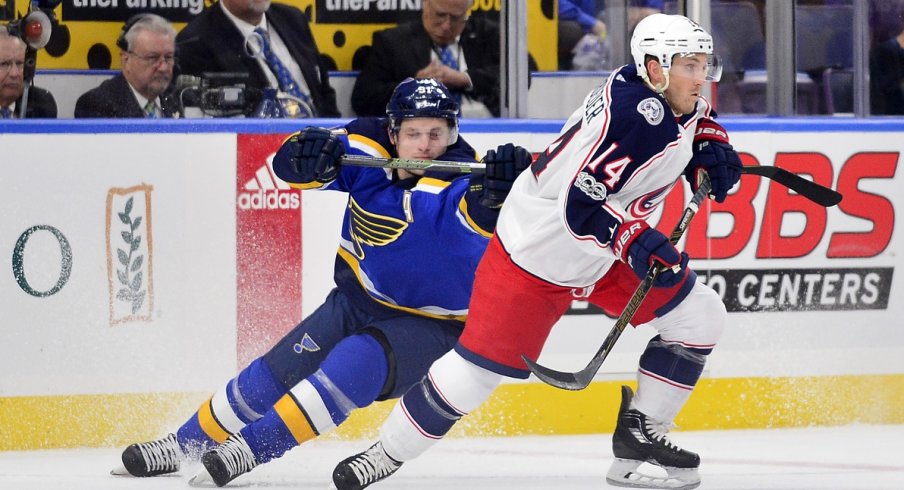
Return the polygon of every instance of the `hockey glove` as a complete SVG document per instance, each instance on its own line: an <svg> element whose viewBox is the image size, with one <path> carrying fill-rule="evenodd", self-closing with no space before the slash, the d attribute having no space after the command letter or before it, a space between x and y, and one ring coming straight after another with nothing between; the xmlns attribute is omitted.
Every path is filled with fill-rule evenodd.
<svg viewBox="0 0 904 490"><path fill-rule="evenodd" d="M500 208L509 192L515 179L532 164L532 155L524 148L509 143L500 146L495 150L489 150L483 160L487 168L483 175L474 175L471 180L470 191L479 193L479 204L492 209Z"/></svg>
<svg viewBox="0 0 904 490"><path fill-rule="evenodd" d="M738 155L729 143L727 134L723 127L711 119L703 119L698 122L693 144L693 155L685 170L685 177L691 185L692 190L696 191L698 180L698 173L701 169L706 171L710 178L712 186L711 195L716 202L724 202L728 192L739 180L742 163Z"/></svg>
<svg viewBox="0 0 904 490"><path fill-rule="evenodd" d="M684 252L680 252L672 245L667 237L657 230L650 227L644 220L634 220L623 223L619 226L613 238L613 252L624 262L630 266L638 278L644 279L654 262L658 262L664 266L654 281L653 287L672 287L682 282L687 275L688 255Z"/></svg>
<svg viewBox="0 0 904 490"><path fill-rule="evenodd" d="M307 127L302 131L290 137L282 146L274 159L274 171L279 178L289 183L308 183L312 182L327 183L334 181L338 174L342 157L345 153L345 147L338 137L334 135L327 129L314 127Z"/></svg>

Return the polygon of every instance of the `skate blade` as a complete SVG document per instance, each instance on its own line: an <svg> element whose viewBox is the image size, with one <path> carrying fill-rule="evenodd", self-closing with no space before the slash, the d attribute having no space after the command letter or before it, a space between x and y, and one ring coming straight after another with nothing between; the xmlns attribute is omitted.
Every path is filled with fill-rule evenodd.
<svg viewBox="0 0 904 490"><path fill-rule="evenodd" d="M121 462L114 467L110 470L110 474L114 476L132 476Z"/></svg>
<svg viewBox="0 0 904 490"><path fill-rule="evenodd" d="M698 487L701 482L697 468L677 468L657 466L650 464L653 468L666 472L667 476L658 476L637 470L645 462L636 460L616 459L610 468L606 478L607 483L614 486L633 488L680 490L690 490Z"/></svg>
<svg viewBox="0 0 904 490"><path fill-rule="evenodd" d="M189 486L197 488L216 488L217 486L212 477L204 467L202 466L201 470L190 479L188 483Z"/></svg>

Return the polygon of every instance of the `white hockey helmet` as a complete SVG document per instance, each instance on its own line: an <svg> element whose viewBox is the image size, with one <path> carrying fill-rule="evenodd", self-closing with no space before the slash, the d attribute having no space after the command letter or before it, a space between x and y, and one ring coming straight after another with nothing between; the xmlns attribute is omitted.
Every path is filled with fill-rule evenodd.
<svg viewBox="0 0 904 490"><path fill-rule="evenodd" d="M684 16L657 13L645 17L637 24L631 39L631 53L639 75L649 82L645 61L647 55L655 57L668 75L674 55L706 54L708 58L705 80L718 81L721 76L722 67L720 58L713 55L713 40L711 35L700 25Z"/></svg>

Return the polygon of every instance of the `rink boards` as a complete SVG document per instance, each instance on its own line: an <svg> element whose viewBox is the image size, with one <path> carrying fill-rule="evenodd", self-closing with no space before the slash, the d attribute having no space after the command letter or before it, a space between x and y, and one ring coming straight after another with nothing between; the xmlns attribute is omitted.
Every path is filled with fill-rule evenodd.
<svg viewBox="0 0 904 490"><path fill-rule="evenodd" d="M296 124L199 120L166 122L117 121L89 123L74 121L0 123L0 203L4 212L0 227L2 333L0 361L0 450L109 445L155 436L181 422L217 387L318 305L332 286L331 273L344 202L341 193L295 192L273 176L268 159ZM853 422L904 423L904 297L894 270L902 262L898 212L904 198L897 169L904 144L904 123L892 121L726 119L725 124L746 164L778 165L835 188L847 196L840 206L825 210L758 177L746 176L727 203L704 208L691 225L684 245L698 273L723 296L731 321L678 425L685 429L833 425ZM593 386L578 394L556 390L534 381L503 384L490 403L455 430L462 434L585 433L612 431L619 385L634 379L637 359L653 332L643 327L625 332ZM588 361L614 321L577 301L553 332L540 361L557 369L578 369ZM461 131L481 153L509 140L539 153L554 138L561 121L467 121ZM354 415L338 435L370 437L390 405L382 404ZM665 211L651 220L670 230L690 193L683 184L667 197Z"/></svg>

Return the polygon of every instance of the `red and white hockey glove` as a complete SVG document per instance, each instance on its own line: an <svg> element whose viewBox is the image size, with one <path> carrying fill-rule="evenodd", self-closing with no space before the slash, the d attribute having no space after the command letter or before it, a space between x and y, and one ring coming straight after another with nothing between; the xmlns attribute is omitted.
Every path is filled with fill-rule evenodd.
<svg viewBox="0 0 904 490"><path fill-rule="evenodd" d="M621 260L630 266L638 278L644 279L655 260L665 266L654 281L653 287L672 287L682 282L687 275L688 255L684 252L680 252L672 245L667 237L656 229L652 228L644 220L633 220L620 224L613 238L613 251Z"/></svg>
<svg viewBox="0 0 904 490"><path fill-rule="evenodd" d="M698 170L705 170L709 176L712 186L711 195L716 202L723 202L729 190L739 181L742 164L740 158L729 143L728 135L723 127L711 119L703 119L698 122L693 143L693 155L685 170L685 177L695 192L698 184Z"/></svg>

